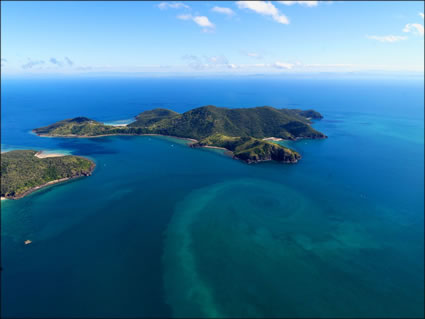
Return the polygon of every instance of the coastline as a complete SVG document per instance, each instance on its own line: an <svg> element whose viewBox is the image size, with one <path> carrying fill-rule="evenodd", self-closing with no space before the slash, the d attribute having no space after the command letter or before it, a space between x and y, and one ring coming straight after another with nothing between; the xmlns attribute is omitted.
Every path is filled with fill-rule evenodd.
<svg viewBox="0 0 425 319"><path fill-rule="evenodd" d="M244 160L239 158L235 156L233 152L225 148L216 146L208 145L194 145L200 141L192 138L187 138L168 135L160 134L126 134L122 133L114 134L106 134L94 136L89 136L67 135L47 135L34 133L41 137L48 137L55 138L53 137L76 138L93 138L97 137L118 136L159 136L185 140L191 142L191 143L186 144L190 147L195 148L205 148L223 150L225 155L229 156L235 159L239 160L248 164L264 162L273 161L273 159L254 160ZM268 137L261 139L264 141L276 142L281 141L295 141L303 139L324 139L329 138L325 135L322 137L317 137L313 138L305 137L300 137L292 139L286 139L275 137ZM298 162L298 159L294 162L287 162L292 164Z"/></svg>
<svg viewBox="0 0 425 319"><path fill-rule="evenodd" d="M160 136L186 140L195 143L199 141L192 138L188 138L169 135L159 134L127 134L123 133L111 134L107 134L92 136L70 135L54 135L38 134L34 132L37 136L42 137L57 138L55 137L68 138L94 138L112 136ZM300 137L284 139L285 138L269 137L263 138L264 141L296 141L306 139L326 139L329 137L325 135L321 137ZM213 148L218 148L217 146Z"/></svg>
<svg viewBox="0 0 425 319"><path fill-rule="evenodd" d="M42 137L57 138L55 137L68 138L96 138L100 137L117 136L158 136L169 137L173 138L186 140L197 144L198 140L190 138L179 137L175 136L160 134L153 134L155 133L149 134L126 134L122 133L112 134L107 134L92 136L71 135L54 135L38 134L34 132L37 136Z"/></svg>
<svg viewBox="0 0 425 319"><path fill-rule="evenodd" d="M224 155L227 156L231 157L231 158L240 160L235 156L233 152L225 148L221 147L205 145L206 146L200 146L200 148L215 149L222 150Z"/></svg>
<svg viewBox="0 0 425 319"><path fill-rule="evenodd" d="M230 151L227 149L222 147L207 145L203 145L205 146L200 146L204 148L216 149L223 150L231 152L232 151Z"/></svg>
<svg viewBox="0 0 425 319"><path fill-rule="evenodd" d="M8 197L4 197L4 199L10 199L15 200L20 199L32 193L37 190L41 189L48 186L56 184L69 180L84 176L85 175L81 175L77 176L68 178L64 178L56 180L51 181L46 183L45 184L34 187L28 190L22 194L18 196Z"/></svg>
<svg viewBox="0 0 425 319"><path fill-rule="evenodd" d="M22 198L36 191L46 187L67 181L83 177L90 176L94 170L96 166L96 165L93 161L90 170L90 172L85 174L84 173L73 176L50 181L46 183L29 189L23 193L17 196L3 196L2 195L1 200L11 199L12 200L17 200Z"/></svg>

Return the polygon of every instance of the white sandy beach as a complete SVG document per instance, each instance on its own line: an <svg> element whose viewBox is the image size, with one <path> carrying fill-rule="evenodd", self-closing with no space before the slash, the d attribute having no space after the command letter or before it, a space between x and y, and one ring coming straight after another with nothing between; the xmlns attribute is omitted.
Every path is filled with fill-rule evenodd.
<svg viewBox="0 0 425 319"><path fill-rule="evenodd" d="M128 125L126 124L105 124L107 125L117 127L124 127Z"/></svg>
<svg viewBox="0 0 425 319"><path fill-rule="evenodd" d="M280 138L272 137L269 137L267 138L262 139L265 141L281 141L284 139Z"/></svg>
<svg viewBox="0 0 425 319"><path fill-rule="evenodd" d="M40 151L36 153L35 156L39 158L44 158L57 157L61 157L66 155L67 154L55 153L48 153L44 151Z"/></svg>

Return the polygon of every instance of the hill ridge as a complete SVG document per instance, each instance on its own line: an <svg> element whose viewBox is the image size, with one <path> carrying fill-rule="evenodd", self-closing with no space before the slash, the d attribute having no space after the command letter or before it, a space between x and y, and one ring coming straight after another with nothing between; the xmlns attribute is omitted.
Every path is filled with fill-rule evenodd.
<svg viewBox="0 0 425 319"><path fill-rule="evenodd" d="M240 145L231 150L234 156L247 162L254 162L264 160L275 160L285 162L295 162L300 158L299 154L291 158L272 155L281 150L290 150L279 144L263 141L263 139L272 137L289 140L295 140L303 138L316 139L326 138L326 135L314 129L311 125L311 119L321 119L323 115L313 110L287 109L283 108L279 109L269 106L263 106L247 108L233 108L219 107L212 105L206 105L180 113L164 108L157 108L139 113L134 121L126 126L112 126L82 117L60 121L44 127L38 128L33 130L37 135L44 136L93 137L107 135L134 135L157 134L198 140L197 146L207 145L211 146L228 145L228 137L239 138ZM246 158L241 154L248 154L241 150L242 145L253 147L248 153L251 155ZM248 144L240 138L252 138Z"/></svg>

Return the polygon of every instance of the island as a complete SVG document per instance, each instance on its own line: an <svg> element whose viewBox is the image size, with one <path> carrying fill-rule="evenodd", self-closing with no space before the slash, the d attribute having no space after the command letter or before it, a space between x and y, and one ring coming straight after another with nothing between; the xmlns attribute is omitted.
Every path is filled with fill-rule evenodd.
<svg viewBox="0 0 425 319"><path fill-rule="evenodd" d="M7 199L19 199L41 188L75 178L91 175L95 167L95 163L91 160L83 157L71 155L49 154L45 154L32 150L16 150L6 152L1 154L1 197Z"/></svg>
<svg viewBox="0 0 425 319"><path fill-rule="evenodd" d="M279 109L268 106L245 108L228 108L209 105L196 108L183 113L178 113L172 110L159 108L143 112L135 117L135 121L125 126L117 126L109 125L84 117L63 120L44 127L37 128L32 131L40 136L51 137L96 137L112 135L162 135L190 139L192 147L214 147L226 149L234 158L250 163L272 160L285 163L296 163L301 157L299 153L275 142L279 140L320 139L327 138L326 135L314 129L311 125L313 119L320 119L324 117L318 112L313 110L285 109Z"/></svg>

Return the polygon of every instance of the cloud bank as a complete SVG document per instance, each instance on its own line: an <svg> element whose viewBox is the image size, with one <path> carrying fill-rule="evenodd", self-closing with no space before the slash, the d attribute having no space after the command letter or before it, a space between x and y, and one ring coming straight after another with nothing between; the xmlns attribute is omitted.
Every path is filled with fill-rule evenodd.
<svg viewBox="0 0 425 319"><path fill-rule="evenodd" d="M34 60L28 59L29 61L21 66L23 70L24 69L30 69L36 66L37 66L41 65L45 63L43 60Z"/></svg>
<svg viewBox="0 0 425 319"><path fill-rule="evenodd" d="M62 67L63 65L63 63L55 58L51 58L50 57L49 62L57 66Z"/></svg>
<svg viewBox="0 0 425 319"><path fill-rule="evenodd" d="M279 69L287 69L289 70L293 68L294 66L294 64L283 62L278 61L276 62L272 65L272 66Z"/></svg>
<svg viewBox="0 0 425 319"><path fill-rule="evenodd" d="M239 68L237 64L230 63L226 57L222 55L214 56L208 56L200 57L193 55L186 55L181 58L188 61L188 66L193 69L197 70L214 69L220 68L235 69Z"/></svg>
<svg viewBox="0 0 425 319"><path fill-rule="evenodd" d="M403 32L416 34L419 35L423 36L424 34L424 26L420 24L415 23L411 23L409 24L405 24L407 25L403 28Z"/></svg>

